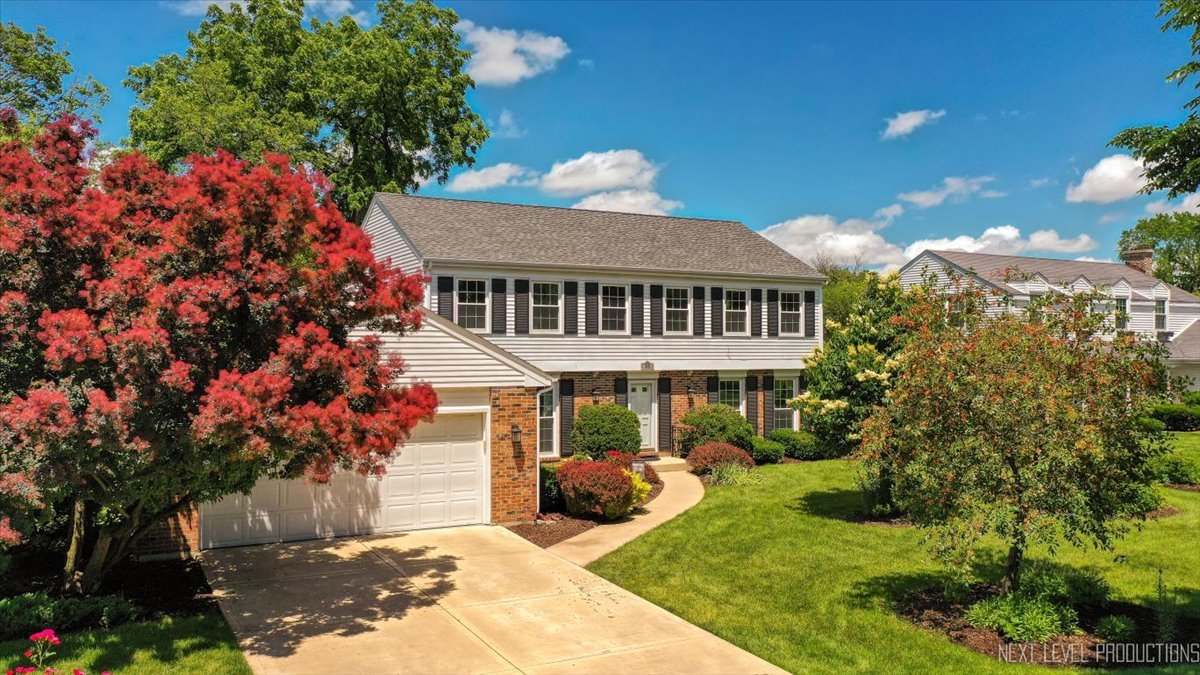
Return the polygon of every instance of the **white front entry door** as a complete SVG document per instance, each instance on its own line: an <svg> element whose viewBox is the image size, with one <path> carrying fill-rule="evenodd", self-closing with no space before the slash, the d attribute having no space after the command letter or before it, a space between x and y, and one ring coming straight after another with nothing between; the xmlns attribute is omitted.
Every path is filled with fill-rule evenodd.
<svg viewBox="0 0 1200 675"><path fill-rule="evenodd" d="M655 384L648 382L643 383L630 383L629 388L628 403L631 410L637 414L640 422L642 448L654 448L653 432L654 428L653 419L653 401Z"/></svg>
<svg viewBox="0 0 1200 675"><path fill-rule="evenodd" d="M348 472L337 473L327 485L308 484L303 480L261 480L248 495L233 495L201 506L201 548L208 548L474 524L488 522L486 492L485 417L481 414L439 414L433 422L418 424L411 438L389 463L386 474L378 479Z"/></svg>

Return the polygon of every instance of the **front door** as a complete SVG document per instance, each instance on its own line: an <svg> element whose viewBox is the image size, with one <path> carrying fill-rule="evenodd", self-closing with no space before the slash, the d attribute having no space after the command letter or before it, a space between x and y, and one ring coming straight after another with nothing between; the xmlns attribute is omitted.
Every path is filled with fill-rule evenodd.
<svg viewBox="0 0 1200 675"><path fill-rule="evenodd" d="M650 382L638 383L630 383L628 400L630 409L637 414L640 422L642 448L653 448L653 432L654 428L653 421L653 411L654 383Z"/></svg>

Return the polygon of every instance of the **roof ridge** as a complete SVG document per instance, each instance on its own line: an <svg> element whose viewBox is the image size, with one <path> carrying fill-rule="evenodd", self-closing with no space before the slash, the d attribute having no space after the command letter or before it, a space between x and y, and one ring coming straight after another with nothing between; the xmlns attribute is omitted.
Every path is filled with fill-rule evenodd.
<svg viewBox="0 0 1200 675"><path fill-rule="evenodd" d="M1034 260L1040 260L1056 262L1114 265L1118 265L1132 269L1142 274L1144 273L1121 262L1093 260L1087 260L1056 258L1041 256L1036 256L1013 254L991 253L965 251L950 249L928 249L929 252L936 254L964 254L976 256L1016 258L1024 258Z"/></svg>
<svg viewBox="0 0 1200 675"><path fill-rule="evenodd" d="M494 200L461 198L388 192L374 192L376 196L380 195L429 200L448 201L477 204L491 204L512 207L542 209L551 209L578 212L583 212L672 219L677 220L688 220L737 224L752 229L739 220L695 217L691 216L675 216L663 214L648 214L635 212L617 211L537 204L520 204Z"/></svg>

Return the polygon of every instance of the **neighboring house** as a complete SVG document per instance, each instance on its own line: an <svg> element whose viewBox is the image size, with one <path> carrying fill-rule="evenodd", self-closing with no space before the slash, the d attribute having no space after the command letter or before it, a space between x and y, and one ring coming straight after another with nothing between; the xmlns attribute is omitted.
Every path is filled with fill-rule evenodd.
<svg viewBox="0 0 1200 675"><path fill-rule="evenodd" d="M1124 256L1124 263L1082 261L947 251L926 250L900 268L901 284L906 288L922 283L929 274L945 284L948 270L1011 297L1013 308L1028 306L1030 299L1053 290L1065 293L1099 291L1112 299L1105 310L1111 313L1113 330L1128 330L1157 338L1168 344L1168 364L1173 374L1192 378L1192 388L1200 388L1200 297L1152 277L1152 250L1129 251Z"/></svg>
<svg viewBox="0 0 1200 675"><path fill-rule="evenodd" d="M428 276L424 327L403 337L381 335L384 352L400 353L407 365L405 379L432 383L441 401L435 421L420 425L381 481L340 474L326 487L295 481L263 480L249 496L234 496L200 509L198 544L207 547L478 523L529 521L537 511L539 463L571 455L571 424L582 405L613 401L639 414L644 451L672 451L681 415L698 403L724 402L740 410L760 433L798 423L787 401L800 393L803 361L822 341L822 275L738 222L377 194L363 219L377 257L409 273Z"/></svg>

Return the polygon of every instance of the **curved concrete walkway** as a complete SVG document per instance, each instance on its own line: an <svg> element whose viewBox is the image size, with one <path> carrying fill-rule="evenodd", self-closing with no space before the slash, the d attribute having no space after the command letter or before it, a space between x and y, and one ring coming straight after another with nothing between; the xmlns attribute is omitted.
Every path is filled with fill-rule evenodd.
<svg viewBox="0 0 1200 675"><path fill-rule="evenodd" d="M664 483L663 492L645 507L645 512L625 521L600 525L545 549L581 566L586 565L689 509L700 501L704 494L703 485L697 477L685 471L671 471L658 474Z"/></svg>

